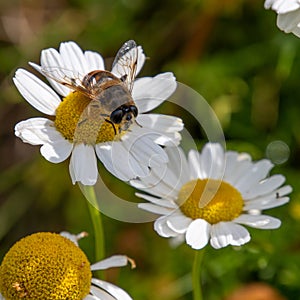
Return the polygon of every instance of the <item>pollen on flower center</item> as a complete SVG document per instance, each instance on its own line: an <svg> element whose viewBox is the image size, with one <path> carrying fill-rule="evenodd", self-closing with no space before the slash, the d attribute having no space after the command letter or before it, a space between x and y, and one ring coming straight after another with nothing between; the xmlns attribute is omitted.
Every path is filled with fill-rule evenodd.
<svg viewBox="0 0 300 300"><path fill-rule="evenodd" d="M91 276L90 264L82 250L78 247L70 240L58 234L41 232L33 234L22 239L12 246L4 258L0 267L0 292L5 299L13 300L22 299L39 299L56 300L60 299L79 300L83 299L89 293L91 282Z"/></svg>
<svg viewBox="0 0 300 300"><path fill-rule="evenodd" d="M103 142L111 141L116 138L116 132L119 133L119 125L110 123L109 112L105 112L100 106L100 103L95 100L93 101L79 92L72 92L65 97L56 110L55 127L66 139L73 143L82 143L92 145Z"/></svg>
<svg viewBox="0 0 300 300"><path fill-rule="evenodd" d="M180 206L180 210L187 216L193 219L197 219L200 218L206 220L208 223L213 224L224 221L231 221L240 215L242 211L244 202L240 192L228 183L219 180L207 179L202 180L200 179L190 181L183 185L178 195L178 199L179 203L184 203ZM199 207L199 202L202 196L210 197L211 200L202 208Z"/></svg>

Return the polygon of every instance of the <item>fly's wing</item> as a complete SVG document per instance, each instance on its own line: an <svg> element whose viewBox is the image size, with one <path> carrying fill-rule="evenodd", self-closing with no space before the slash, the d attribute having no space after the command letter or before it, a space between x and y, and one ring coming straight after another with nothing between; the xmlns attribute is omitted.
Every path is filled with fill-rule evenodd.
<svg viewBox="0 0 300 300"><path fill-rule="evenodd" d="M73 71L69 70L59 67L42 67L41 71L43 75L44 75L73 90L81 93L91 100L90 101L82 112L79 119L74 135L74 140L83 140L87 143L91 143L96 142L98 134L102 124L107 120L109 116L109 112L99 100L98 101L97 95L94 91L94 82L90 83L89 87L84 86L82 81L84 77L80 74ZM98 87L97 91L100 89Z"/></svg>
<svg viewBox="0 0 300 300"><path fill-rule="evenodd" d="M92 99L95 97L92 91L92 89L87 89L82 83L83 76L77 72L59 67L42 67L41 69L41 73L45 76L52 79L61 84L75 91L77 91Z"/></svg>
<svg viewBox="0 0 300 300"><path fill-rule="evenodd" d="M121 48L119 50L113 62L112 67L112 73L114 74L122 80L130 92L132 91L133 85L136 75L138 56L138 49L136 44L134 40L130 40L126 42L125 42Z"/></svg>

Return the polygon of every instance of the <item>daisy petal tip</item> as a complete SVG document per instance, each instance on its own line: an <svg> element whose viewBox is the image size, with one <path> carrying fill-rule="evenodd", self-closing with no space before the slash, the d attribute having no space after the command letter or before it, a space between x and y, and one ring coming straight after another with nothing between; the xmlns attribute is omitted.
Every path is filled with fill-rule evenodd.
<svg viewBox="0 0 300 300"><path fill-rule="evenodd" d="M211 225L207 222L205 220L199 219L195 219L189 226L186 232L186 240L187 244L191 246L194 249L201 249L205 247L209 241L210 237L210 231Z"/></svg>
<svg viewBox="0 0 300 300"><path fill-rule="evenodd" d="M198 242L189 240L187 240L187 244L193 249L196 250L200 250L204 248L207 244L202 244Z"/></svg>
<svg viewBox="0 0 300 300"><path fill-rule="evenodd" d="M14 131L15 135L19 137L20 133L20 129L22 120L21 122L17 123L14 128Z"/></svg>
<svg viewBox="0 0 300 300"><path fill-rule="evenodd" d="M277 219L277 224L274 224L274 225L273 229L277 229L280 228L282 223L281 224L281 220Z"/></svg>
<svg viewBox="0 0 300 300"><path fill-rule="evenodd" d="M97 178L83 178L78 180L74 183L73 184L75 184L77 182L79 182L85 186L92 186L96 184L97 180Z"/></svg>
<svg viewBox="0 0 300 300"><path fill-rule="evenodd" d="M39 65L35 63L31 62L28 63L28 64L37 71L41 73L42 71L42 67Z"/></svg>
<svg viewBox="0 0 300 300"><path fill-rule="evenodd" d="M22 68L18 68L15 72L13 79L14 84L17 86L17 84L15 83L17 83L23 79L24 77L28 72L27 70L26 72L26 70Z"/></svg>
<svg viewBox="0 0 300 300"><path fill-rule="evenodd" d="M249 231L248 234L244 237L242 237L236 241L235 241L236 243L231 244L234 246L241 246L249 242L250 242L251 238Z"/></svg>

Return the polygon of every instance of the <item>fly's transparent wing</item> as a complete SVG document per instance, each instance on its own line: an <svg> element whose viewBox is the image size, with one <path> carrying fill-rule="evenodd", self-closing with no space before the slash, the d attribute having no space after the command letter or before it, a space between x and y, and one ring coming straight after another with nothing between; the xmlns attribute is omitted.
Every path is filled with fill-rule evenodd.
<svg viewBox="0 0 300 300"><path fill-rule="evenodd" d="M82 80L84 77L83 75L76 71L70 70L64 68L58 67L42 67L41 69L41 73L45 76L56 81L57 82L75 91L81 92L89 98L94 97L93 93L82 84Z"/></svg>
<svg viewBox="0 0 300 300"><path fill-rule="evenodd" d="M112 69L112 73L116 75L118 77L123 81L130 92L132 91L133 83L135 79L136 75L137 68L138 54L138 49L136 44L134 40L130 40L126 42L125 42L121 48L119 50L113 62Z"/></svg>
<svg viewBox="0 0 300 300"><path fill-rule="evenodd" d="M113 63L112 68L118 62L121 57L122 57L132 49L137 47L137 46L134 40L130 40L126 42L125 42L119 50L116 55Z"/></svg>

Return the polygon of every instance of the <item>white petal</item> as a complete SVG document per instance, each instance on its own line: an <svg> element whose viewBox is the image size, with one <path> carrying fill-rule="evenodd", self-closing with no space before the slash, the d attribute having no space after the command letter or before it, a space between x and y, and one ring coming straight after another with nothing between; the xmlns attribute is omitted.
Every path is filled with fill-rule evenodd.
<svg viewBox="0 0 300 300"><path fill-rule="evenodd" d="M21 138L23 142L29 143L33 145L42 145L47 143L51 143L52 141L57 139L60 134L55 128L53 121L45 118L33 118L17 123L15 127L15 135L20 138Z"/></svg>
<svg viewBox="0 0 300 300"><path fill-rule="evenodd" d="M276 197L280 196L278 197L280 197L290 194L293 190L291 186L290 185L286 185L281 187L274 192L276 192L275 194L277 193Z"/></svg>
<svg viewBox="0 0 300 300"><path fill-rule="evenodd" d="M250 237L249 233L243 226L230 222L221 222L212 226L211 231L211 239L210 243L213 248L217 249L228 246L228 245L239 246L244 244L250 241Z"/></svg>
<svg viewBox="0 0 300 300"><path fill-rule="evenodd" d="M143 190L144 191L157 197L168 199L176 200L176 199L178 192L178 188L176 185L175 187L169 186L167 182L160 178L155 176L152 176L152 171L149 176L130 181L130 184L137 189Z"/></svg>
<svg viewBox="0 0 300 300"><path fill-rule="evenodd" d="M69 169L73 184L80 181L84 185L93 185L96 183L98 176L97 162L95 152L92 146L81 144L77 144L74 148L72 153L70 162Z"/></svg>
<svg viewBox="0 0 300 300"><path fill-rule="evenodd" d="M168 153L169 161L166 166L161 165L161 167L156 169L151 168L149 175L145 177L139 178L135 180L130 181L131 185L138 189L143 190L150 194L157 196L161 198L169 199L174 201L177 199L178 193L184 183L190 180L189 173L186 158L181 148L175 147L167 147L166 150L167 155Z"/></svg>
<svg viewBox="0 0 300 300"><path fill-rule="evenodd" d="M224 175L225 169L225 159L224 150L222 146L220 144L216 143L207 143L203 148L200 158L200 167L201 167L206 178L217 179L222 179Z"/></svg>
<svg viewBox="0 0 300 300"><path fill-rule="evenodd" d="M148 193L158 197L169 199L176 199L181 185L179 181L174 185L170 185L168 181L166 180L165 180L170 169L162 167L161 174L159 174L152 169L151 170L148 176L134 180L131 180L130 183L133 187L146 191Z"/></svg>
<svg viewBox="0 0 300 300"><path fill-rule="evenodd" d="M58 135L58 139L54 141L50 145L49 143L45 144L41 147L40 151L43 157L44 157L49 161L53 163L59 163L67 159L70 155L72 151L73 145L72 143Z"/></svg>
<svg viewBox="0 0 300 300"><path fill-rule="evenodd" d="M149 177L148 176L144 178L143 177L143 181L135 180L130 181L130 184L134 187L138 189L144 190L144 191L157 197L173 199L176 199L176 197L178 193L178 189L175 187L171 187L162 180L161 181L158 177L157 179L152 177L153 178L150 179L154 181L148 181ZM141 182L144 184L139 184L139 182Z"/></svg>
<svg viewBox="0 0 300 300"><path fill-rule="evenodd" d="M256 185L252 187L252 189L243 193L242 192L243 196L247 201L247 199L251 199L261 195L265 195L274 191L279 187L285 182L285 178L283 175L277 174L268 178Z"/></svg>
<svg viewBox="0 0 300 300"><path fill-rule="evenodd" d="M61 231L63 232L58 233L62 236L70 240L77 246L79 246L78 243L78 241L82 238L87 236L88 235L87 232L82 232L76 235L74 234L72 234L66 231Z"/></svg>
<svg viewBox="0 0 300 300"><path fill-rule="evenodd" d="M22 69L18 69L15 74L13 80L16 86L21 94L25 99L27 101L34 107L41 112L50 115L55 115L56 108L58 107L61 102L59 97L52 89L39 79L31 73L27 71Z"/></svg>
<svg viewBox="0 0 300 300"><path fill-rule="evenodd" d="M246 201L244 205L244 209L245 211L249 211L255 209L260 210L264 210L281 206L289 202L289 197L285 197L277 198L275 194L272 198L270 197L262 197L255 200Z"/></svg>
<svg viewBox="0 0 300 300"><path fill-rule="evenodd" d="M165 237L174 237L178 235L179 234L175 232L167 225L167 221L169 216L163 216L159 218L154 222L154 229L160 236Z"/></svg>
<svg viewBox="0 0 300 300"><path fill-rule="evenodd" d="M123 255L114 255L110 257L109 257L91 265L91 269L92 271L99 270L103 270L114 267L120 267L125 266L127 265L129 261L127 256Z"/></svg>
<svg viewBox="0 0 300 300"><path fill-rule="evenodd" d="M164 146L177 146L181 140L181 136L179 133L183 128L183 123L181 119L176 117L164 115L157 114L139 114L136 120L138 124L142 127L139 131L145 131L145 135L147 131L152 132L156 136L153 140L156 144Z"/></svg>
<svg viewBox="0 0 300 300"><path fill-rule="evenodd" d="M91 293L93 298L91 299L102 300L116 300L115 298L105 291L96 286L91 285L90 292Z"/></svg>
<svg viewBox="0 0 300 300"><path fill-rule="evenodd" d="M41 52L41 67L35 64L31 63L29 64L33 67L38 71L43 74L42 69L50 70L55 69L65 70L67 68L66 67L61 57L61 56L56 49L51 48L47 49L46 49ZM51 85L59 94L63 96L67 96L71 91L70 88L67 87L59 83L55 80L53 78L61 79L62 78L57 78L56 74L51 74L51 76L46 76L47 79Z"/></svg>
<svg viewBox="0 0 300 300"><path fill-rule="evenodd" d="M235 186L236 183L240 178L242 176L250 170L252 166L251 158L248 154L244 153L239 153L232 151L227 151L225 155L226 161L226 165L224 177L224 180L234 186Z"/></svg>
<svg viewBox="0 0 300 300"><path fill-rule="evenodd" d="M168 162L168 157L162 147L157 143L157 139L162 135L150 129L145 128L135 127L132 131L127 133L127 135L123 138L123 142L126 144L126 148L133 154L134 152L136 158L139 162L151 167L152 168L160 167L164 164ZM146 154L147 158L146 160L142 157ZM143 151L138 151L142 148L139 147L142 147ZM141 153L145 151L145 154Z"/></svg>
<svg viewBox="0 0 300 300"><path fill-rule="evenodd" d="M144 155L137 156L133 153L129 152L129 164L130 168L132 168L134 176L130 178L142 177L147 176L149 173L149 166L146 164L144 163L146 162L150 159L149 158L147 155L145 160L143 160L140 158Z"/></svg>
<svg viewBox="0 0 300 300"><path fill-rule="evenodd" d="M293 32L294 34L295 29L297 33L297 28L299 27L300 19L300 15L299 10L297 10L284 14L279 14L277 18L277 26L282 30L287 33Z"/></svg>
<svg viewBox="0 0 300 300"><path fill-rule="evenodd" d="M104 61L101 55L98 53L91 51L85 51L84 54L85 57L88 65L88 69L89 71L98 70L105 70Z"/></svg>
<svg viewBox="0 0 300 300"><path fill-rule="evenodd" d="M150 203L139 203L138 206L139 208L155 214L162 215L168 215L172 214L174 210L164 207L160 206Z"/></svg>
<svg viewBox="0 0 300 300"><path fill-rule="evenodd" d="M123 144L126 149L135 159L135 161L141 162L144 165L149 166L150 162L152 158L156 159L156 153L157 147L158 147L160 152L161 147L160 147L155 144L152 140L145 136L139 136L135 139L136 138L132 135L131 137L129 134L127 139L123 141ZM145 176L150 172L146 172L148 173L143 175Z"/></svg>
<svg viewBox="0 0 300 300"><path fill-rule="evenodd" d="M182 120L176 117L167 115L157 114L142 114L138 115L137 120L138 124L143 127L148 128L164 133L168 133L180 131L183 129L183 125Z"/></svg>
<svg viewBox="0 0 300 300"><path fill-rule="evenodd" d="M132 95L135 103L140 113L148 112L158 106L164 101L172 95L176 89L177 85L176 80L173 73L168 72L164 73L158 75L154 77L147 77L141 78L136 80L133 87Z"/></svg>
<svg viewBox="0 0 300 300"><path fill-rule="evenodd" d="M95 147L97 155L100 160L108 171L121 180L125 181L129 181L131 179L137 177L135 172L137 168L133 169L129 159L129 153L124 146L122 142L116 142L114 143L107 143L97 144Z"/></svg>
<svg viewBox="0 0 300 300"><path fill-rule="evenodd" d="M264 159L253 164L251 168L248 171L248 172L241 176L239 180L236 182L235 186L242 194L242 195L246 197L246 195L255 189L257 184L266 177L270 170L272 169L273 165L269 160Z"/></svg>
<svg viewBox="0 0 300 300"><path fill-rule="evenodd" d="M146 166L147 167L157 168L161 168L164 163L165 165L168 161L168 158L164 150L158 145L155 142L152 134L146 132L144 135L136 136L132 134L130 136L128 133L128 138L125 140L123 142L126 147L129 154L130 154L129 159L130 157L132 164L135 160L138 164ZM147 172L143 174L135 174L141 177L145 176L149 173L148 169Z"/></svg>
<svg viewBox="0 0 300 300"><path fill-rule="evenodd" d="M282 0L266 0L264 6L266 9L270 9L270 8L280 14L284 14L288 12L290 12L296 10L300 8L300 4L299 0L288 0L290 1Z"/></svg>
<svg viewBox="0 0 300 300"><path fill-rule="evenodd" d="M177 209L178 207L174 202L174 201L167 199L161 199L144 194L139 193L135 193L136 196L140 198L142 198L156 205L168 208Z"/></svg>
<svg viewBox="0 0 300 300"><path fill-rule="evenodd" d="M262 210L271 208L279 206L284 204L289 201L289 197L283 197L285 196L292 192L292 190L291 186L287 185L286 185L267 194L248 200L245 201L244 208L246 210L257 209Z"/></svg>
<svg viewBox="0 0 300 300"><path fill-rule="evenodd" d="M252 227L262 229L276 229L280 227L281 223L282 222L278 219L270 216L264 215L255 215L243 214L234 220L235 223L238 223L246 225Z"/></svg>
<svg viewBox="0 0 300 300"><path fill-rule="evenodd" d="M169 217L167 221L167 225L175 232L182 234L186 232L189 226L192 222L192 219L189 218L181 214L175 214Z"/></svg>
<svg viewBox="0 0 300 300"><path fill-rule="evenodd" d="M186 156L182 148L180 147L166 147L165 150L168 156L169 161L168 162L168 168L173 174L173 175L177 176L178 180L181 185L185 183L189 180L191 179L191 177L189 167ZM173 187L177 185L174 184L177 183L177 179L176 181L174 181L172 179Z"/></svg>
<svg viewBox="0 0 300 300"><path fill-rule="evenodd" d="M41 67L44 67L48 69L48 68L55 67L65 68L65 65L61 58L60 54L59 53L56 49L52 48L47 48L49 49L44 49L41 53L40 61L41 63ZM31 63L29 64L36 68L37 65Z"/></svg>
<svg viewBox="0 0 300 300"><path fill-rule="evenodd" d="M106 291L111 295L117 300L132 300L132 299L125 291L118 287L112 284L98 279L92 278L92 284ZM95 295L95 291L93 288L93 292ZM105 297L104 300L106 300ZM102 297L101 300L103 299Z"/></svg>
<svg viewBox="0 0 300 300"><path fill-rule="evenodd" d="M66 68L70 70L75 70L84 75L88 73L89 71L93 71L87 68L87 62L82 50L81 49L75 42L71 41L67 42L65 42L60 44L59 50L61 57L62 60Z"/></svg>
<svg viewBox="0 0 300 300"><path fill-rule="evenodd" d="M83 300L103 300L101 299L106 300L108 300L104 298L106 297L105 296L101 298L99 298L96 296L91 295L87 295ZM109 300L111 300L111 299L107 299Z"/></svg>
<svg viewBox="0 0 300 300"><path fill-rule="evenodd" d="M200 166L200 156L199 152L193 149L189 151L188 156L188 161L191 174L191 176L193 179L197 179L198 178L202 179L206 178L205 173L204 175L202 169Z"/></svg>
<svg viewBox="0 0 300 300"><path fill-rule="evenodd" d="M136 141L133 145L130 139L125 140L127 141L118 141L110 143L108 147L107 145L108 143L96 146L96 151L98 156L109 171L121 180L128 181L133 178L140 176L146 176L149 172L149 166L147 163L152 155L148 153L149 149L146 144L142 140ZM142 148L142 151L138 151L139 144Z"/></svg>
<svg viewBox="0 0 300 300"><path fill-rule="evenodd" d="M186 235L186 242L194 249L201 249L206 246L209 240L210 236L211 225L209 223L202 219L195 219L190 225L187 230Z"/></svg>

